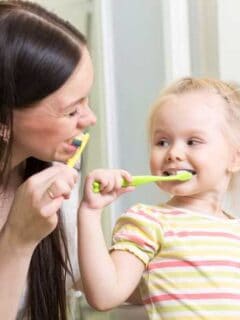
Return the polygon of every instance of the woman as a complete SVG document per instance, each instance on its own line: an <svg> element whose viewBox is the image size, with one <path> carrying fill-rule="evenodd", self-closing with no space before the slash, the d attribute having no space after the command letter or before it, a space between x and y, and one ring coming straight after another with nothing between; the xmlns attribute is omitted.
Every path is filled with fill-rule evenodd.
<svg viewBox="0 0 240 320"><path fill-rule="evenodd" d="M88 107L88 96L93 80L92 65L84 37L73 26L39 6L30 2L20 1L0 1L0 173L0 209L0 311L1 319L15 319L17 315L22 319L18 312L22 306L25 318L33 320L66 319L66 291L65 287L66 273L72 273L67 250L64 227L62 223L60 210L63 200L68 198L77 178L77 172L63 164L51 166L52 161L64 162L73 155L76 149L72 144L73 139L86 128L96 122L95 114Z"/></svg>

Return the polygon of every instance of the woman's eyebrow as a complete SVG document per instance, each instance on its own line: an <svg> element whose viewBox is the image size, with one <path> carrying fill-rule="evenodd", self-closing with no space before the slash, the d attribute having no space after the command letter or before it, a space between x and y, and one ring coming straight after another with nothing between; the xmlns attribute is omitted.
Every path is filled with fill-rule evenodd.
<svg viewBox="0 0 240 320"><path fill-rule="evenodd" d="M87 97L82 97L80 98L79 98L76 100L70 103L66 106L64 106L64 109L67 109L74 106L75 105L79 103L84 99Z"/></svg>

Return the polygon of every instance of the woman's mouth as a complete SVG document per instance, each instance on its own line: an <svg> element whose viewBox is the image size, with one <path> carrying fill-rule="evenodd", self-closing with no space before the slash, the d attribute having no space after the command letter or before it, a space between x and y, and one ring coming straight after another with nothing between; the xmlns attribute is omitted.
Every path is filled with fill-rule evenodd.
<svg viewBox="0 0 240 320"><path fill-rule="evenodd" d="M81 133L79 134L71 139L71 140L68 141L69 144L73 146L78 147L81 145L82 141L83 133Z"/></svg>

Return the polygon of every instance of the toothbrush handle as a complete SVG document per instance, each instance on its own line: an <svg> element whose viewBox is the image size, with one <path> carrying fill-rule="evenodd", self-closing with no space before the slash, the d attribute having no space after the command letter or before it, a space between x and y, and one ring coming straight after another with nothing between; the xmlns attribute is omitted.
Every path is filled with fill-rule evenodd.
<svg viewBox="0 0 240 320"><path fill-rule="evenodd" d="M94 193L98 193L100 192L100 188L101 186L100 182L96 181L94 181L93 184L93 189L92 189ZM122 187L126 187L130 185L130 184L127 183L127 182L123 180L122 185Z"/></svg>
<svg viewBox="0 0 240 320"><path fill-rule="evenodd" d="M149 183L152 182L160 180L158 176L133 176L131 182L129 182L124 179L122 181L122 187L135 186L136 186ZM93 186L93 192L96 193L100 192L100 184L98 181L94 181Z"/></svg>
<svg viewBox="0 0 240 320"><path fill-rule="evenodd" d="M67 165L72 168L74 167L76 163L79 159L88 141L90 137L89 133L85 133L84 140L83 140L81 145L78 148L74 155L67 161Z"/></svg>
<svg viewBox="0 0 240 320"><path fill-rule="evenodd" d="M153 182L162 181L168 182L169 181L186 181L192 178L192 174L191 173L186 171L182 171L182 172L176 175L166 176L142 175L144 176L134 176L133 175L131 183L123 179L122 183L122 187L135 186L137 186ZM96 192L94 193L100 192L100 183L96 181L93 184L93 192Z"/></svg>

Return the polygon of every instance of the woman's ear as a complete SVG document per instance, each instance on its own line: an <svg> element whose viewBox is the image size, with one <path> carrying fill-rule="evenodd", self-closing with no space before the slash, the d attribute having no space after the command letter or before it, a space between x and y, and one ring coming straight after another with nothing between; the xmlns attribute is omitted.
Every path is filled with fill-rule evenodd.
<svg viewBox="0 0 240 320"><path fill-rule="evenodd" d="M230 173L234 173L238 171L240 171L240 147L239 147L234 151L233 158L231 164L228 169L228 170Z"/></svg>
<svg viewBox="0 0 240 320"><path fill-rule="evenodd" d="M10 134L9 130L7 129L7 125L6 125L2 123L0 123L0 140L3 140L4 142L8 142Z"/></svg>

